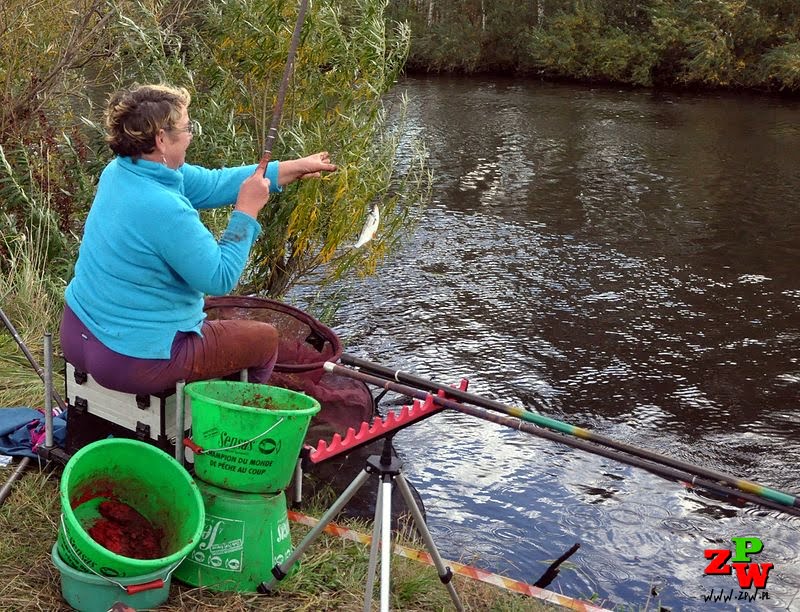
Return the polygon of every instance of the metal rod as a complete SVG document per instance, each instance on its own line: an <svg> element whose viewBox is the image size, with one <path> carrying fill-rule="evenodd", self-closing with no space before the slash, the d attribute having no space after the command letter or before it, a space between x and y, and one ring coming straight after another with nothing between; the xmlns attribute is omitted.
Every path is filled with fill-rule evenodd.
<svg viewBox="0 0 800 612"><path fill-rule="evenodd" d="M306 550L358 491L363 484L369 479L370 475L365 469L358 474L329 509L322 516L316 526L311 529L284 562L276 565L272 570L273 578L262 582L257 586L257 591L263 594L270 593L278 581L286 577L289 571Z"/></svg>
<svg viewBox="0 0 800 612"><path fill-rule="evenodd" d="M445 585L457 611L463 612L464 608L452 582L452 570L444 565L444 562L437 548L420 509L403 474L399 473L395 478L395 482L413 518L415 526L424 542L441 582Z"/></svg>
<svg viewBox="0 0 800 612"><path fill-rule="evenodd" d="M341 358L342 362L367 370L383 378L405 383L429 391L444 392L450 397L493 410L569 435L586 440L658 463L686 471L701 477L723 482L744 492L757 495L786 506L800 507L800 500L797 496L770 488L751 481L737 478L719 471L687 463L659 453L620 442L589 430L547 417L520 407L506 405L496 401L443 385L352 356L345 354Z"/></svg>
<svg viewBox="0 0 800 612"><path fill-rule="evenodd" d="M294 486L293 507L299 507L302 502L303 476L303 462L302 458L297 461L295 468L294 481Z"/></svg>
<svg viewBox="0 0 800 612"><path fill-rule="evenodd" d="M373 598L378 556L378 552L381 532L382 518L383 483L379 479L376 500L370 551L365 589L364 612L372 612L372 604Z"/></svg>
<svg viewBox="0 0 800 612"><path fill-rule="evenodd" d="M53 387L52 364L52 333L45 333L44 338L44 372L45 396L44 401L45 439L45 448L50 449L54 447L53 424L53 412L52 401Z"/></svg>
<svg viewBox="0 0 800 612"><path fill-rule="evenodd" d="M270 126L265 141L264 149L261 161L264 165L270 161L274 142L277 136L277 131L282 113L289 81L293 71L296 52L299 45L301 31L305 18L308 2L308 0L301 0L292 36L285 66Z"/></svg>
<svg viewBox="0 0 800 612"><path fill-rule="evenodd" d="M175 400L176 402L176 429L175 452L175 458L178 463L184 465L185 451L184 443L185 431L185 380L179 380L176 384Z"/></svg>
<svg viewBox="0 0 800 612"><path fill-rule="evenodd" d="M431 397L433 402L441 406L522 431L631 465L672 480L683 482L727 496L732 496L748 502L800 516L800 508L758 495L756 490L748 491L724 485L686 470L681 470L601 445L594 441L578 439L535 426L515 416L506 416L480 408L468 405L443 397L432 395L427 392L335 364L327 361L324 367L326 371L363 381L369 384L422 400ZM447 388L446 393L455 395L456 389ZM765 488L760 485L753 484L754 487ZM740 482L730 477L735 482Z"/></svg>
<svg viewBox="0 0 800 612"><path fill-rule="evenodd" d="M390 586L391 576L390 571L392 542L391 539L391 509L392 487L392 479L390 475L386 474L381 478L382 495L381 518L381 538L380 542L381 550L381 559L380 608L381 612L388 612L390 607Z"/></svg>
<svg viewBox="0 0 800 612"><path fill-rule="evenodd" d="M39 376L43 378L43 373L35 359L28 349L24 342L11 322L0 307L0 316L5 326L9 331L31 364L39 375Z"/></svg>
<svg viewBox="0 0 800 612"><path fill-rule="evenodd" d="M30 457L23 457L15 470L7 480L0 491L0 505L2 505L10 493L13 484L21 475L30 462Z"/></svg>
<svg viewBox="0 0 800 612"><path fill-rule="evenodd" d="M30 352L11 322L0 307L0 318L25 355L31 365L43 381L45 377L42 369L36 360ZM57 392L53 389L52 395L61 410L66 412L67 406L63 400Z"/></svg>

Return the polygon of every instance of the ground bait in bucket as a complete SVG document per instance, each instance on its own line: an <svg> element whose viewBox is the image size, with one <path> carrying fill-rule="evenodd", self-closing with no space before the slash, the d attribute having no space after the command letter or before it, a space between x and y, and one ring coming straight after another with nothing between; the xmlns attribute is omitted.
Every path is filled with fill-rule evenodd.
<svg viewBox="0 0 800 612"><path fill-rule="evenodd" d="M102 517L89 529L89 535L98 543L107 549L115 553L126 557L138 559L156 559L164 556L161 544L162 535L161 530L154 528L148 520L132 507L122 502L116 501L103 501L98 508Z"/></svg>

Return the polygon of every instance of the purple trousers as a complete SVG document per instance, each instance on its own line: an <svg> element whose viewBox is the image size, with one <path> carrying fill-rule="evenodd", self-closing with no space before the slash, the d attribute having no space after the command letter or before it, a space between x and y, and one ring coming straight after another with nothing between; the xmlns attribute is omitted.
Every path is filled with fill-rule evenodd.
<svg viewBox="0 0 800 612"><path fill-rule="evenodd" d="M264 322L245 320L225 320L205 321L202 326L202 336L191 332L177 332L173 341L170 359L150 359L131 357L116 352L103 345L86 327L69 307L65 306L60 329L61 346L65 359L80 371L87 372L103 387L127 393L151 394L172 389L180 379L188 382L228 376L247 368L249 382L267 383L277 359L278 333L274 327Z"/></svg>

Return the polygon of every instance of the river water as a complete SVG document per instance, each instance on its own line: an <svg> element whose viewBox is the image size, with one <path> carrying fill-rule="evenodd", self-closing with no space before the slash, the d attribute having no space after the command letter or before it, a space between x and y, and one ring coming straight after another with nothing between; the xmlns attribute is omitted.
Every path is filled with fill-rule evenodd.
<svg viewBox="0 0 800 612"><path fill-rule="evenodd" d="M410 97L407 138L424 140L436 178L432 203L415 232L375 276L355 283L332 324L349 353L441 382L470 381L470 391L512 405L519 405L615 439L795 494L800 493L800 271L800 102L763 97L666 93L557 85L521 80L426 77L404 79L396 88ZM442 555L533 583L553 560L577 542L581 545L549 588L576 598L594 597L602 606L675 610L800 609L800 517L717 499L630 466L448 410L400 432L395 440L408 477L423 498L430 528ZM734 575L705 575L705 549L733 549L733 537L758 537L764 549L750 560L773 564L765 590L741 589ZM759 595L756 602L705 603L712 593Z"/></svg>

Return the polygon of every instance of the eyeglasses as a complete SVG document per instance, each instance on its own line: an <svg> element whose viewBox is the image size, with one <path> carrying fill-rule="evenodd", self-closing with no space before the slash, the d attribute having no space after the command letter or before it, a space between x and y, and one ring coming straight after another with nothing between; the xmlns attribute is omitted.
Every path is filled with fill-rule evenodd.
<svg viewBox="0 0 800 612"><path fill-rule="evenodd" d="M178 127L164 128L170 131L175 131L186 132L192 135L202 135L202 126L198 121L194 120L190 120L187 126L183 127Z"/></svg>

